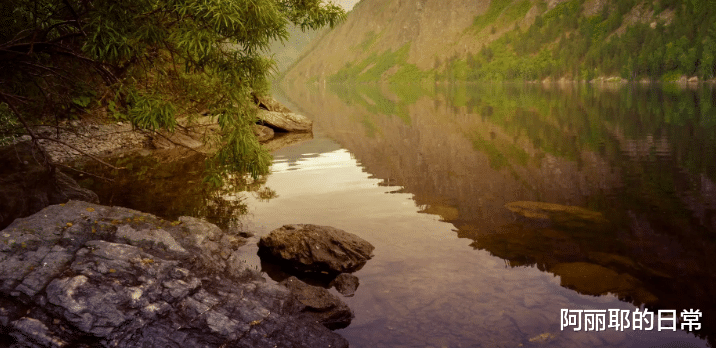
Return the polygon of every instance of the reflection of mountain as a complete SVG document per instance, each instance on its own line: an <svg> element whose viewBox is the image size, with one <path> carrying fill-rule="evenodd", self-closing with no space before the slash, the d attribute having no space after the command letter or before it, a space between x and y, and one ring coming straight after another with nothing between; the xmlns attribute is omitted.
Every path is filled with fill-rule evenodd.
<svg viewBox="0 0 716 348"><path fill-rule="evenodd" d="M302 31L299 26L292 25L288 26L289 37L286 41L282 42L278 40L271 42L270 46L268 50L273 56L276 63L277 72L284 72L294 61L300 57L301 53L311 42L325 33L325 29L316 31L312 30Z"/></svg>
<svg viewBox="0 0 716 348"><path fill-rule="evenodd" d="M716 232L716 198L712 175L716 156L707 154L716 147L716 129L704 119L714 116L704 112L706 103L692 92L674 93L667 96L689 116L674 118L660 91L623 90L600 92L589 90L554 90L535 88L465 86L438 92L421 90L419 99L382 86L382 91L361 85L357 90L336 89L337 93L295 85L287 89L289 97L333 138L350 150L373 175L412 194L424 212L439 215L456 226L458 236L474 240L472 245L507 260L512 266L533 265L561 276L562 285L586 294L614 293L626 300L662 309L716 309L716 301L709 294L716 292L716 276L709 269L716 261L716 245L711 235ZM716 319L703 317L703 333L713 337L716 330ZM506 203L525 201L524 206L534 210L531 214L505 208ZM601 213L603 220L593 220L587 212ZM528 202L557 203L551 207Z"/></svg>

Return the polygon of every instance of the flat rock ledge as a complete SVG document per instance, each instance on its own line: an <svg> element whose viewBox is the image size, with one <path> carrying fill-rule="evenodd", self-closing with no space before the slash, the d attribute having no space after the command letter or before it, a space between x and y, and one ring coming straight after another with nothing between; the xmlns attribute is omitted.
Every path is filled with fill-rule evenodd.
<svg viewBox="0 0 716 348"><path fill-rule="evenodd" d="M294 224L283 226L262 237L259 243L259 254L274 259L298 272L311 273L322 273L332 275L336 275L340 273L351 273L361 268L372 256L374 246L358 236L333 227L308 224Z"/></svg>
<svg viewBox="0 0 716 348"><path fill-rule="evenodd" d="M342 325L353 316L345 305L329 297L312 298L314 290L296 280L283 286L266 282L257 271L247 267L241 256L244 239L199 219L184 217L170 223L151 215L120 207L109 207L78 201L71 201L65 204L52 205L26 218L17 219L0 233L0 341L10 342L9 347L328 347L348 347L347 340L326 328Z"/></svg>

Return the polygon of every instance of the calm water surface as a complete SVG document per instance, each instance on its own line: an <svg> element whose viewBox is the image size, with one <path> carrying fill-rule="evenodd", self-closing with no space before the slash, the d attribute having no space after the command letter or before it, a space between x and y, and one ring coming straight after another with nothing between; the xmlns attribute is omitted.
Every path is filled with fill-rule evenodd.
<svg viewBox="0 0 716 348"><path fill-rule="evenodd" d="M283 99L315 122L314 138L276 151L272 174L265 181L253 184L254 193L220 192L191 212L221 222L231 221L224 214L247 213L238 219L242 227L262 235L286 223L310 223L334 226L356 234L375 245L375 257L357 273L361 283L354 297L344 298L357 316L348 328L338 331L357 347L706 347L716 336L716 274L711 268L716 262L716 111L714 93L711 89L686 90L634 87L603 89L510 85L490 86L472 85L431 88L358 86L354 88L287 86ZM700 309L700 331L616 330L577 332L570 326L561 331L560 310L616 309L633 311L637 309ZM167 182L186 181L188 169L177 165L179 174L166 174ZM127 203L151 211L152 204ZM179 208L159 215L187 214ZM261 264L256 256L247 256L251 263ZM277 280L281 275L262 265ZM127 191L113 198L131 196Z"/></svg>

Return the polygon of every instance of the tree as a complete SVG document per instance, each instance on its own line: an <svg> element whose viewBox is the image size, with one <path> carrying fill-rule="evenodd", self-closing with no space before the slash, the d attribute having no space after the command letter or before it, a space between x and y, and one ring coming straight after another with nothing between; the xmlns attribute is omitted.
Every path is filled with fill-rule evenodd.
<svg viewBox="0 0 716 348"><path fill-rule="evenodd" d="M21 124L35 141L41 137L33 132L33 123L54 116L55 122L72 114L73 110L87 106L92 99L106 106L116 117L129 120L138 128L154 130L175 128L177 116L191 116L204 109L217 116L222 130L218 142L219 150L209 163L213 174L212 181L217 182L220 173L227 171L249 173L255 177L267 173L271 155L261 148L252 132L252 125L256 118L251 95L265 93L268 75L273 71L273 61L263 56L272 40L285 40L288 35L286 27L290 21L304 29L315 29L327 25L333 26L345 17L344 10L331 3L325 4L320 0L9 0L0 5L0 83L0 119L5 121L0 129L6 136L12 122Z"/></svg>

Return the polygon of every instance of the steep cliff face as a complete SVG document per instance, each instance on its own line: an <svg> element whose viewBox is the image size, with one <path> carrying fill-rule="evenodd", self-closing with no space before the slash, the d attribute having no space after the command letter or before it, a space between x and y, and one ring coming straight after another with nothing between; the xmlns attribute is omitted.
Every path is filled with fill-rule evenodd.
<svg viewBox="0 0 716 348"><path fill-rule="evenodd" d="M486 1L452 0L361 0L349 14L347 20L319 39L314 41L285 74L287 80L318 82L412 81L426 79L523 79L564 78L589 81L597 76L617 76L630 79L677 79L681 76L711 79L716 73L716 8L711 0L678 1L602 0L498 0Z"/></svg>
<svg viewBox="0 0 716 348"><path fill-rule="evenodd" d="M363 0L354 7L347 20L321 39L313 43L308 52L285 76L289 79L309 79L315 77L322 80L335 73L349 63L363 60L371 54L397 50L410 42L408 61L423 69L431 69L437 53L444 49L449 49L472 23L474 17L485 12L490 2L457 0Z"/></svg>

